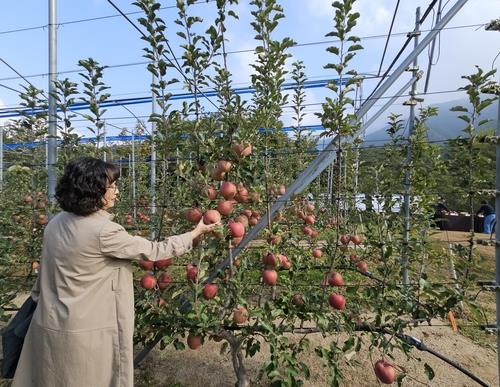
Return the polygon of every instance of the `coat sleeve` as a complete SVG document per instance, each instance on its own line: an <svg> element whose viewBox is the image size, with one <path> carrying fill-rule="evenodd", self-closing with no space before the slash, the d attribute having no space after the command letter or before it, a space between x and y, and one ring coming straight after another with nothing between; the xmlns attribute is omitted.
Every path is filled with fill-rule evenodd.
<svg viewBox="0 0 500 387"><path fill-rule="evenodd" d="M191 232L186 233L169 237L162 241L158 242L154 242L138 236L132 236L119 224L112 222L106 222L99 234L100 251L105 256L114 258L134 260L147 259L154 261L181 255L192 249L192 239Z"/></svg>

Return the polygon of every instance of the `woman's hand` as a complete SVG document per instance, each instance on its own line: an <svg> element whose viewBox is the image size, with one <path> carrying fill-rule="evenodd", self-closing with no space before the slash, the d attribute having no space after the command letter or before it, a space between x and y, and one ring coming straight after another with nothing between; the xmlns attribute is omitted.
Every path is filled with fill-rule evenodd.
<svg viewBox="0 0 500 387"><path fill-rule="evenodd" d="M192 238L194 239L203 234L211 232L218 227L222 225L220 222L212 224L207 225L203 223L203 218L202 218L195 228L191 231Z"/></svg>

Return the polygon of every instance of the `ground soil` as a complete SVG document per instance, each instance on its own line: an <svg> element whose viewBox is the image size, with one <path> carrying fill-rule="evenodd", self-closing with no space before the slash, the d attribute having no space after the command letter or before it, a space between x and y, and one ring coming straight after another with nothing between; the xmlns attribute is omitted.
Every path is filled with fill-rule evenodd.
<svg viewBox="0 0 500 387"><path fill-rule="evenodd" d="M161 354L156 350L144 360L136 374L137 386L177 386L229 387L235 385L236 379L232 368L231 357L227 354L220 355L221 343L207 341L200 349L177 351L172 348ZM436 320L437 326L414 328L410 334L420 339L429 347L452 359L479 377L489 385L493 386L497 385L497 357L493 350L479 346L470 339L458 333L454 333L451 328ZM477 386L478 384L444 362L429 354L415 350L414 355L422 360L413 359L409 360L401 353L395 353L394 363L405 370L413 379L406 378L403 385L410 386ZM344 380L340 385L366 387L379 385L374 374L371 360L365 347L351 358L361 363L351 368L344 367ZM318 357L312 353L307 353L302 358L310 368L311 378L305 382L305 386L328 386L328 370L323 367ZM252 380L252 385L259 386L267 385L266 381L257 381L259 366L266 360L269 354L267 350L263 350L253 358L247 359L248 372ZM345 339L345 336L324 338L319 334L309 335L312 347L320 345L327 346L330 340ZM435 371L435 378L429 382L424 372L424 363L428 363Z"/></svg>

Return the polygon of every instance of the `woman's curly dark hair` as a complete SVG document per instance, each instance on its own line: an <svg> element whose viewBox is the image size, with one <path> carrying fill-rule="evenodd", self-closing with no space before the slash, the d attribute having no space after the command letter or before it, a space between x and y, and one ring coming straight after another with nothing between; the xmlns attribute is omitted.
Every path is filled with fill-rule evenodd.
<svg viewBox="0 0 500 387"><path fill-rule="evenodd" d="M56 199L63 210L82 216L87 216L97 211L103 207L103 198L109 185L116 181L120 175L119 169L114 165L92 157L81 157L70 161L66 166L63 176L59 180L56 189Z"/></svg>

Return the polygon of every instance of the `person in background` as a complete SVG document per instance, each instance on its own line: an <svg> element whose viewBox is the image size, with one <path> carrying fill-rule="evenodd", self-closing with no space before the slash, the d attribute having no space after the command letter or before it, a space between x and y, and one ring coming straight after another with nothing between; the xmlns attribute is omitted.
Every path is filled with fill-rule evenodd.
<svg viewBox="0 0 500 387"><path fill-rule="evenodd" d="M476 211L476 215L483 214L484 218L483 223L483 233L490 234L492 233L493 225L494 221L496 220L496 216L494 207L491 205L485 200L484 200L482 201L481 202L481 206L477 212Z"/></svg>
<svg viewBox="0 0 500 387"><path fill-rule="evenodd" d="M83 157L69 162L56 188L56 198L63 211L50 220L44 231L40 272L31 296L37 304L31 323L26 336L12 386L19 387L133 387L133 346L134 312L133 261L144 259L154 261L182 255L192 249L193 239L211 231L220 224L205 225L202 219L194 229L183 234L171 236L162 241L157 242L131 235L119 224L112 221L112 215L109 211L114 207L119 191L118 187L119 169L114 165L95 158Z"/></svg>
<svg viewBox="0 0 500 387"><path fill-rule="evenodd" d="M444 203L444 198L440 196L436 205L435 206L435 211L434 216L433 218L437 227L442 230L444 229L444 221L443 217L447 214L451 212L451 211Z"/></svg>

